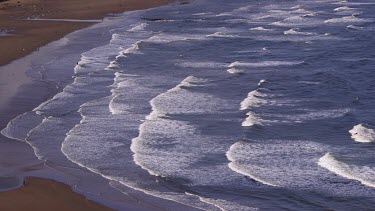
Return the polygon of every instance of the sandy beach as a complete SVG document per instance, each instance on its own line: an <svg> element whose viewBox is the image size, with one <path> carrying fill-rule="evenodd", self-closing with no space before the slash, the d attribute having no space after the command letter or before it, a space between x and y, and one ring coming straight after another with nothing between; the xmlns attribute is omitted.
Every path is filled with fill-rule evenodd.
<svg viewBox="0 0 375 211"><path fill-rule="evenodd" d="M0 2L0 29L8 31L15 36L7 36L1 37L0 42L1 49L0 66L10 62L15 59L28 54L39 47L58 39L71 32L76 30L93 24L93 22L43 21L32 21L26 19L70 19L93 20L101 20L106 14L127 11L152 8L172 1L169 0L108 0L104 1L98 0L79 0L55 1L51 0L47 1L37 0L8 0L10 1Z"/></svg>
<svg viewBox="0 0 375 211"><path fill-rule="evenodd" d="M16 63L12 61L25 56L51 42L59 39L73 31L86 27L101 21L104 16L113 13L150 8L171 2L170 0L79 0L54 1L32 0L10 1L0 1L0 32L5 30L6 36L0 36L0 108L1 117L0 129L4 128L9 121L24 112L29 111L56 93L56 88L40 82L32 81L27 77L25 72L29 64L20 62ZM51 180L34 178L28 178L22 187L14 190L0 192L0 210L108 210L108 208L88 200L83 196L73 192L69 186ZM0 135L0 169L4 174L11 168L21 172L33 171L43 168L42 162L35 157L33 151L29 145L11 140ZM30 20L30 19L76 19L84 21L73 21L69 20L51 21ZM10 181L0 182L1 186L5 184Z"/></svg>
<svg viewBox="0 0 375 211"><path fill-rule="evenodd" d="M35 178L27 178L23 187L6 192L0 192L0 210L14 211L21 210L44 210L55 210L59 211L72 210L70 211L87 210L95 211L104 210L110 210L110 209L98 204L91 202L84 197L72 191L68 185L67 185L50 180Z"/></svg>

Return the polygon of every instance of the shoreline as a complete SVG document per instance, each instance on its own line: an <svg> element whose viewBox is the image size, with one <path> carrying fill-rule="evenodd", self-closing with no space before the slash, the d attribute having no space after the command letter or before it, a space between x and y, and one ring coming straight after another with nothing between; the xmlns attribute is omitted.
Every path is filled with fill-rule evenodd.
<svg viewBox="0 0 375 211"><path fill-rule="evenodd" d="M7 32L8 36L0 36L0 46L7 51L1 53L0 66L7 64L14 60L27 55L33 52L39 48L51 42L59 39L72 32L89 26L98 22L86 21L84 20L102 20L106 16L127 11L147 9L173 2L172 0L143 0L139 1L135 0L108 0L104 1L98 0L82 0L78 1L74 0L58 1L26 0L21 1L15 0L0 2L0 30ZM63 21L63 19L74 19L83 21ZM62 21L52 21L52 19L59 19ZM38 18L46 20L38 22ZM46 21L48 18L51 21Z"/></svg>
<svg viewBox="0 0 375 211"><path fill-rule="evenodd" d="M7 201L7 203L0 203L0 210L26 210L31 207L36 210L45 210L52 209L57 211L72 210L70 211L89 210L97 211L102 210L111 210L111 209L92 201L77 193L73 192L68 185L51 180L32 177L27 177L25 180L23 185L19 188L5 192L0 192L0 201ZM65 202L69 201L69 203Z"/></svg>
<svg viewBox="0 0 375 211"><path fill-rule="evenodd" d="M72 24L71 28L64 28L65 32L49 38L29 49L31 51L18 51L15 58L11 57L6 57L7 59L0 59L0 112L2 115L0 122L0 128L3 129L10 120L26 112L31 110L61 90L64 86L59 86L32 79L27 74L27 70L32 64L33 57L38 58L39 48L47 48L44 53L48 55L48 44L58 48L60 39L73 32L93 25L95 23L70 22L66 23L58 21L23 21L26 22L35 22L42 25L41 22L45 22L49 25L53 24L57 25L66 24ZM64 185L68 187L70 191L64 191L64 197L72 197L75 193L83 200L77 200L83 203L87 203L88 199L95 206L102 207L102 204L109 205L93 200L98 196L88 197L81 193L71 186L76 185L71 178L60 178L48 175L57 174L49 172L48 167L45 162L37 159L30 145L26 143L7 138L0 134L0 170L7 172L0 175L0 184L6 178L5 182L17 183L17 185L13 184L14 187L6 188L2 191L0 186L0 205L7 206L8 201L4 200L9 196L16 197L21 196L27 190L22 186L23 178L34 177L39 177L38 182L32 186L37 189L41 186L40 184L48 186L52 184L56 184L57 189L63 189ZM173 2L170 0L160 0L150 4L144 3L150 1L142 1L144 4L136 4L132 9L128 9L124 11L146 9ZM0 39L0 45L4 42L11 46L14 43L18 45L22 45L22 43L11 42L7 39L15 39L22 36L2 36ZM16 2L11 0L0 3L0 18L2 14L2 4ZM43 191L39 193L48 197L48 193ZM4 177L4 174L13 175L13 177ZM47 18L60 18L57 16L48 16ZM136 207L137 203L129 205L129 207ZM85 19L96 18L88 15ZM113 12L123 12L116 8ZM11 33L23 32L18 30ZM135 2L134 0L130 0L125 2ZM142 208L146 207L150 208L151 204ZM109 206L115 208L117 205ZM1 54L5 50L0 50ZM40 179L46 177L50 179ZM17 200L22 201L25 199L18 199ZM34 3L38 2L30 0ZM110 14L109 12L104 14ZM70 16L65 18L71 18Z"/></svg>

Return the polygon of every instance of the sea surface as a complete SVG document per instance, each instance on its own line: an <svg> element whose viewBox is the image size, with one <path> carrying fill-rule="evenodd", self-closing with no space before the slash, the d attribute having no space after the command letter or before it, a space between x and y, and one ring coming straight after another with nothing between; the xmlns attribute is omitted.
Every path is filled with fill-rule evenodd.
<svg viewBox="0 0 375 211"><path fill-rule="evenodd" d="M68 55L55 58L42 67L29 70L29 76L63 88L59 93L33 110L13 119L2 132L6 136L30 143L39 159L61 166L72 168L78 166L105 178L111 186L126 193L126 187L155 197L169 200L200 210L375 210L375 22L375 2L371 0L340 1L336 0L197 0L187 4L175 4L154 9L127 13L111 18L108 28L98 27L96 36L102 31L111 35L102 37L102 44L83 53L80 60L66 59ZM72 70L57 68L63 62L78 62ZM86 33L87 41L81 45L90 46L95 40ZM69 46L69 35L65 44Z"/></svg>

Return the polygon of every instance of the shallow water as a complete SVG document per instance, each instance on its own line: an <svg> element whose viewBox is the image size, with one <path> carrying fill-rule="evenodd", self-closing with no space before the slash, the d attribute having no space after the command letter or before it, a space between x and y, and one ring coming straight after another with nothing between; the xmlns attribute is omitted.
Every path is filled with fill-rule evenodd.
<svg viewBox="0 0 375 211"><path fill-rule="evenodd" d="M9 32L11 31L5 30L4 30L0 28L0 37L11 36L13 35Z"/></svg>
<svg viewBox="0 0 375 211"><path fill-rule="evenodd" d="M38 158L68 167L78 165L115 182L118 189L126 186L148 194L201 209L214 210L244 210L263 209L318 210L322 209L355 210L371 209L375 200L375 171L373 150L374 132L374 76L372 72L375 63L373 50L375 42L373 37L375 4L370 1L271 1L251 2L242 0L230 1L201 0L187 5L176 5L125 14L116 18L116 22L109 31L112 37L106 44L86 51L74 69L74 81L62 79L61 84L68 84L61 93L10 123L2 134L26 141L32 145ZM59 64L56 60L50 62L43 73L43 80L56 81L65 73L53 70Z"/></svg>
<svg viewBox="0 0 375 211"><path fill-rule="evenodd" d="M22 179L14 177L0 177L0 185L1 189L0 190L2 191L10 189L13 189L14 187L18 187L22 186Z"/></svg>

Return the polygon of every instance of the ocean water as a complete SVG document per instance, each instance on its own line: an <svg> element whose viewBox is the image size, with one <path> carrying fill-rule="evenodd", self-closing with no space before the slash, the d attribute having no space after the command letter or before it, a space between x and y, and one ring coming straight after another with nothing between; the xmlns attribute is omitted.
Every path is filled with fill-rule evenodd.
<svg viewBox="0 0 375 211"><path fill-rule="evenodd" d="M175 4L149 10L127 13L112 18L107 29L98 27L97 31L104 30L111 35L102 37L102 43L81 54L81 59L52 60L39 72L30 71L30 75L63 88L59 93L33 110L14 119L1 133L7 136L28 143L33 147L38 158L60 166L86 169L102 177L118 190L133 189L149 195L186 205L192 209L217 210L375 210L375 144L375 94L375 50L375 23L375 2L368 0L340 1L336 0L313 1L309 0L275 0L253 1L196 0L188 4ZM72 70L56 69L60 62L78 62ZM95 41L88 39L84 46L89 46Z"/></svg>

